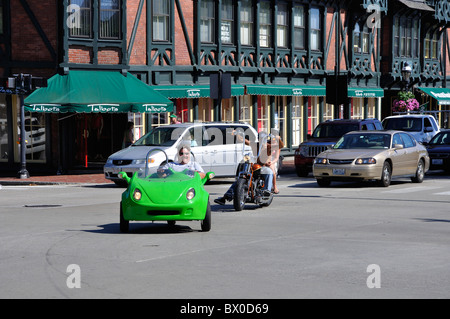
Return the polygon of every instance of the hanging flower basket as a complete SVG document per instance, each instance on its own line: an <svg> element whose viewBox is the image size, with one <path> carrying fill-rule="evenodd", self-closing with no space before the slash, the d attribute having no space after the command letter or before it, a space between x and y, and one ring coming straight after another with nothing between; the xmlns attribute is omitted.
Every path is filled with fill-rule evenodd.
<svg viewBox="0 0 450 319"><path fill-rule="evenodd" d="M406 112L415 111L419 109L420 105L418 101L414 98L414 94L410 92L401 91L398 95L398 99L395 99L393 103L392 110L394 112Z"/></svg>

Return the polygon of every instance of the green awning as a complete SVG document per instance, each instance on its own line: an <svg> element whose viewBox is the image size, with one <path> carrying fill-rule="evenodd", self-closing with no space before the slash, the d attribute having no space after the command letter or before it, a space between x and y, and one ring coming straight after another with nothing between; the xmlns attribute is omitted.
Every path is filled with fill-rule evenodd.
<svg viewBox="0 0 450 319"><path fill-rule="evenodd" d="M431 88L419 87L417 88L432 97L436 99L440 105L450 105L450 89L446 88Z"/></svg>
<svg viewBox="0 0 450 319"><path fill-rule="evenodd" d="M88 71L72 70L66 75L61 75L57 74L48 80L48 86L37 90L28 96L25 100L25 110L32 112L40 112L63 113L67 112L88 113L95 112L116 113L133 112L137 113L156 112L173 112L173 102L172 102L129 73L125 76L118 72L110 71Z"/></svg>
<svg viewBox="0 0 450 319"><path fill-rule="evenodd" d="M188 85L182 86L184 85L175 85L173 86L153 86L154 90L160 93L166 97L174 99L185 98L210 98L210 85L196 85L192 86ZM231 85L231 96L239 96L244 95L244 87L241 85Z"/></svg>
<svg viewBox="0 0 450 319"><path fill-rule="evenodd" d="M368 98L373 97L384 97L384 90L380 88L350 88L349 86L348 91L348 97Z"/></svg>
<svg viewBox="0 0 450 319"><path fill-rule="evenodd" d="M246 85L247 94L254 95L262 95L285 96L326 96L326 88L321 86L300 86L278 85Z"/></svg>

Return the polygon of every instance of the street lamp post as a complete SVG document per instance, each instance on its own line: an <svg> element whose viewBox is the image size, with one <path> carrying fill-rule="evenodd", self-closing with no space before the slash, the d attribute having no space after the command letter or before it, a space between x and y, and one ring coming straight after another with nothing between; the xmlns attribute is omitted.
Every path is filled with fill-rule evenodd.
<svg viewBox="0 0 450 319"><path fill-rule="evenodd" d="M407 62L405 62L401 71L403 83L404 83L405 91L409 91L409 85L412 72L412 68L410 64Z"/></svg>

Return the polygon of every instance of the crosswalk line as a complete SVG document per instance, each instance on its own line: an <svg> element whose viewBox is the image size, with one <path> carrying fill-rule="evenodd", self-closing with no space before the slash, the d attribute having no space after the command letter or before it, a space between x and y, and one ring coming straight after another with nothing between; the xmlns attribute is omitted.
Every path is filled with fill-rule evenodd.
<svg viewBox="0 0 450 319"><path fill-rule="evenodd" d="M382 193L401 194L411 193L416 192L431 191L429 190L438 189L442 187L423 186L415 186L413 187L404 188L398 189L394 189L383 191Z"/></svg>

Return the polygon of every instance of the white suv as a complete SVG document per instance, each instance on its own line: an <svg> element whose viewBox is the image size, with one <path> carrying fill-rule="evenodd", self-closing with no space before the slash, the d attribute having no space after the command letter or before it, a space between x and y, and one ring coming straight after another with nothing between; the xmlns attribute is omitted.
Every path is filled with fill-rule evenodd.
<svg viewBox="0 0 450 319"><path fill-rule="evenodd" d="M417 141L421 143L425 142L429 142L433 136L437 134L440 130L439 126L435 119L432 115L398 115L396 116L390 116L385 118L382 122L384 129L389 130L396 130L405 131L412 135Z"/></svg>
<svg viewBox="0 0 450 319"><path fill-rule="evenodd" d="M252 126L244 123L206 123L184 123L158 127L153 129L129 147L121 150L111 155L108 159L104 167L105 178L113 181L119 185L124 181L117 176L119 172L124 171L131 177L134 172L145 169L145 159L148 152L153 149L158 148L164 150L167 154L170 161L177 161L177 153L179 145L187 140L191 143L191 150L196 160L202 167L205 172L213 171L216 176L229 177L236 175L237 168L243 157L243 143L236 143L236 137L233 131L240 129L244 130L245 138L256 143L258 134ZM161 159L148 165L159 166L165 159L161 152ZM245 146L245 152L251 152L250 146Z"/></svg>

